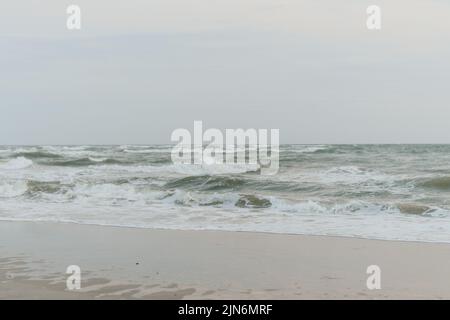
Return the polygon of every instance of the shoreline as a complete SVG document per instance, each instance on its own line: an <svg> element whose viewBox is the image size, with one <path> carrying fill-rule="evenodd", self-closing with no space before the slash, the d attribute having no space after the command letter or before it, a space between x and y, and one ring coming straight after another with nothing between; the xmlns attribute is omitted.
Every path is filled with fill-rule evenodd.
<svg viewBox="0 0 450 320"><path fill-rule="evenodd" d="M438 243L363 239L347 237L224 231L190 231L76 224L68 223L0 221L0 299L236 299L399 299L450 298L450 287L445 284L450 282L450 247L449 243ZM67 270L68 265L80 265L82 276L80 291L66 291ZM381 269L381 290L368 290L366 284L368 275L366 271L369 265L379 265Z"/></svg>
<svg viewBox="0 0 450 320"><path fill-rule="evenodd" d="M302 233L282 232L237 230L204 229L183 229L171 228L151 227L153 228L145 227L120 225L87 223L81 223L73 221L50 221L42 220L38 221L34 220L10 220L6 219L4 220L0 219L0 223L28 223L43 224L66 225L90 226L94 227L107 228L128 229L133 230L166 231L185 232L206 232L229 233L244 233L274 235L294 236L328 238L365 240L372 241L398 242L411 243L424 243L433 244L450 245L450 240L447 242L443 241L425 240L390 239L378 238L372 237L372 238L361 236L338 235L326 234L310 234Z"/></svg>

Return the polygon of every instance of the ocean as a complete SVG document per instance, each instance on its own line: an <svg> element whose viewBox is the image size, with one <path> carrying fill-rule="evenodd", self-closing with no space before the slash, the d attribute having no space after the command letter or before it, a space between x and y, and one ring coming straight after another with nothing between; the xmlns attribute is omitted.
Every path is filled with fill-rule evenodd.
<svg viewBox="0 0 450 320"><path fill-rule="evenodd" d="M44 221L164 229L247 231L293 234L345 236L378 239L437 242L450 242L450 145L280 145L279 173L275 175L261 175L255 165L220 166L172 164L170 155L173 145L124 145L120 146L0 146L0 220L17 221Z"/></svg>

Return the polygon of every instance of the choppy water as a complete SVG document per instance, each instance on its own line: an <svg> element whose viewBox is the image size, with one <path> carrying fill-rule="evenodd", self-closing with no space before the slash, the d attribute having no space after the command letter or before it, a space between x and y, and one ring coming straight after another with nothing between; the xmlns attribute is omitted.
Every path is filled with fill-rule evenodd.
<svg viewBox="0 0 450 320"><path fill-rule="evenodd" d="M260 175L253 166L216 167L172 164L170 157L171 145L135 146L46 146L18 147L0 146L0 220L57 221L152 228L230 230L327 235L357 236L371 238L450 242L450 145L281 145L280 150L280 172L273 176Z"/></svg>

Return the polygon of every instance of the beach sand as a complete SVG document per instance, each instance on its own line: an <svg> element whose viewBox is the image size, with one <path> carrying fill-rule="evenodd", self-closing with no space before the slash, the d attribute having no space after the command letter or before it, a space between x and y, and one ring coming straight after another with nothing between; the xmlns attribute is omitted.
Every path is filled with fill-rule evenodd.
<svg viewBox="0 0 450 320"><path fill-rule="evenodd" d="M450 244L386 241L331 237L238 232L156 230L39 222L0 222L0 299L290 299L395 299L450 298ZM72 291L66 290L66 268L70 265L78 265L81 269L81 290ZM369 265L378 265L381 269L381 290L368 290L366 284L367 277L366 270Z"/></svg>

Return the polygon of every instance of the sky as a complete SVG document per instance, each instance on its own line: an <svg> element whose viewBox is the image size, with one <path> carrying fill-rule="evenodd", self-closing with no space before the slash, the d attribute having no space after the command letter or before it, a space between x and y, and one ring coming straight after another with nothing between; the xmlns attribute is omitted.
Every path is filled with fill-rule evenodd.
<svg viewBox="0 0 450 320"><path fill-rule="evenodd" d="M278 0L131 0L114 2L103 0L16 0L3 3L0 12L0 144L19 145L42 144L142 144L169 143L172 131L178 128L193 130L193 120L202 120L204 128L232 128L280 129L280 143L450 143L450 1L444 0ZM68 30L66 7L76 3L81 9L81 30ZM381 30L367 30L367 6L376 4L381 8Z"/></svg>

